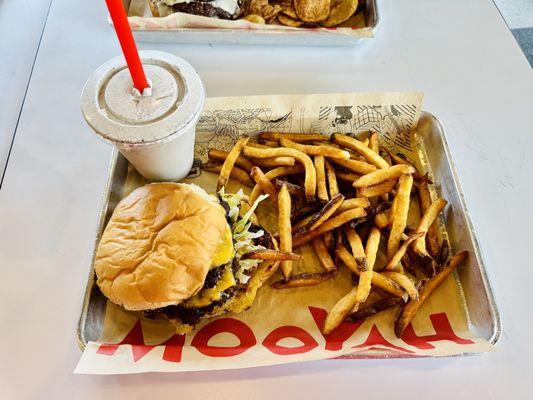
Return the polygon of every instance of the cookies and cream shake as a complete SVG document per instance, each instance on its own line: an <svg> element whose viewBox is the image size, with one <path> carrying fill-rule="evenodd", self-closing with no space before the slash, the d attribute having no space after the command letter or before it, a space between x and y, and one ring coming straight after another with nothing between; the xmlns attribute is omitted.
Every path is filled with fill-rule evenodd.
<svg viewBox="0 0 533 400"><path fill-rule="evenodd" d="M197 73L186 61L169 53L154 51L140 51L140 56L150 87L140 92L134 88L125 60L122 56L114 58L105 63L94 72L85 85L81 101L83 115L93 131L105 140L113 144L146 179L153 181L174 181L182 179L188 174L193 162L195 134L195 127L203 109L205 98L205 88Z"/></svg>

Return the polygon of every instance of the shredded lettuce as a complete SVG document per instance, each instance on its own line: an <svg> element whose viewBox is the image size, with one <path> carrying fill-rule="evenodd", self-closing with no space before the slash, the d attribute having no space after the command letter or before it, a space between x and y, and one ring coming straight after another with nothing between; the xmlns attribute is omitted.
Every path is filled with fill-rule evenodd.
<svg viewBox="0 0 533 400"><path fill-rule="evenodd" d="M234 242L235 257L239 265L239 269L234 275L240 283L246 284L250 278L246 271L252 270L260 264L261 260L241 260L243 255L250 252L265 249L265 246L255 245L253 241L258 238L264 235L264 231L260 230L256 232L249 231L252 224L250 219L260 202L267 198L269 195L261 195L244 215L240 216L240 208L245 196L241 188L237 193L226 193L223 187L219 192L221 199L227 203L229 207L228 215L232 222L232 231Z"/></svg>

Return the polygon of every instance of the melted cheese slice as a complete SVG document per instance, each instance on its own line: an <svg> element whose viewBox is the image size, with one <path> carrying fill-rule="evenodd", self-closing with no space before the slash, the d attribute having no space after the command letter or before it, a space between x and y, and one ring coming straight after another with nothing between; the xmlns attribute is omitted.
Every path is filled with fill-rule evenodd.
<svg viewBox="0 0 533 400"><path fill-rule="evenodd" d="M231 266L227 265L224 269L220 278L215 287L202 289L201 291L194 296L188 299L183 305L188 308L197 307L202 307L206 306L215 301L220 300L222 296L222 292L236 284L235 279L231 270Z"/></svg>
<svg viewBox="0 0 533 400"><path fill-rule="evenodd" d="M214 268L227 263L233 258L234 254L233 244L232 239L232 233L230 227L228 225L215 251L212 261L211 268Z"/></svg>

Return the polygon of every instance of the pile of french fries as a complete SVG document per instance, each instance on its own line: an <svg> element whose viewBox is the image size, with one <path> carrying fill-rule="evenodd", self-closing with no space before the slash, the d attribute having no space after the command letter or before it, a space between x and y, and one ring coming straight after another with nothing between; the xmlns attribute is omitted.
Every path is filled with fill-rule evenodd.
<svg viewBox="0 0 533 400"><path fill-rule="evenodd" d="M269 252L269 260L278 259L283 279L272 284L273 288L281 289L316 285L332 278L341 263L353 273L354 286L329 312L323 328L324 334L329 334L345 320L355 321L396 306L402 306L395 324L395 334L400 337L421 306L437 288L468 255L465 250L451 256L448 242L439 238L437 220L447 203L443 198L432 200L429 188L431 181L401 155L395 154L380 144L376 132L361 140L344 134L334 134L329 138L321 135L307 134L261 133L256 141L241 137L229 153L213 149L209 151L209 163L204 166L205 170L219 173L217 184L219 189L227 184L230 177L252 188L249 200L250 205L263 193L268 194L273 206L278 210L279 251ZM293 261L299 258L293 252L303 245L311 245L325 271L321 273L292 274ZM407 227L408 212L417 200L420 217L416 226ZM388 262L378 266L376 261L382 252Z"/></svg>

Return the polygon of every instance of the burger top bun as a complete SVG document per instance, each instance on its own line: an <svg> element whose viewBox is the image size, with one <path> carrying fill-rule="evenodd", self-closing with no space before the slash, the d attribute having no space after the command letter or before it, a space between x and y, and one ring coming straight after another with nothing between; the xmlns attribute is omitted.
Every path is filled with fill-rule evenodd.
<svg viewBox="0 0 533 400"><path fill-rule="evenodd" d="M132 192L118 204L102 236L95 258L95 271L97 275L97 283L104 295L113 302L129 310L147 310L178 304L196 293L203 285L214 254L228 226L222 206L199 187L193 185L174 183L156 183L141 187Z"/></svg>

